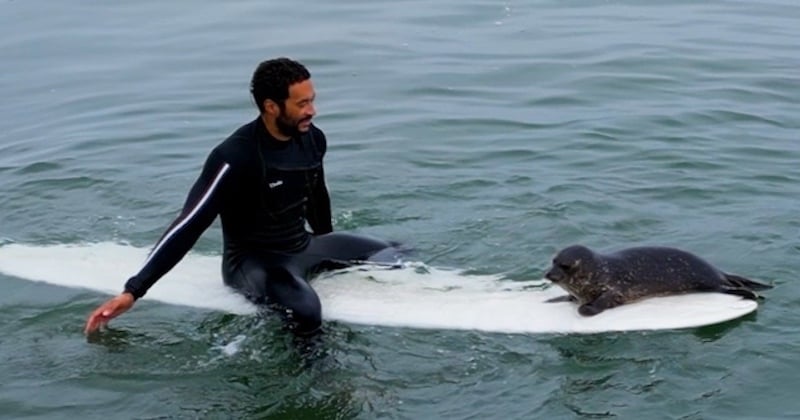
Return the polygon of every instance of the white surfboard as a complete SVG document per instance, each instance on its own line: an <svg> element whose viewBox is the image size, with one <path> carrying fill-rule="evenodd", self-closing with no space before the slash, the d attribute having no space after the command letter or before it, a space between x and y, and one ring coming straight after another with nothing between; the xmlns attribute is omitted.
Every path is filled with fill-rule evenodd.
<svg viewBox="0 0 800 420"><path fill-rule="evenodd" d="M592 317L578 315L576 304L568 302L546 303L549 298L564 295L563 291L543 280L521 282L505 280L498 276L467 275L453 270L438 269L419 264L409 264L403 268L357 267L326 274L312 281L313 286L321 297L324 319L359 324L419 328L477 330L508 333L582 333L689 328L726 322L757 310L757 302L719 293L699 293L648 299L614 308ZM119 294L126 278L136 272L148 253L148 249L112 243L38 246L11 243L0 247L0 274L72 288L82 288L108 294ZM240 314L255 314L256 307L223 284L220 275L220 257L190 253L169 273L152 287L144 299Z"/></svg>

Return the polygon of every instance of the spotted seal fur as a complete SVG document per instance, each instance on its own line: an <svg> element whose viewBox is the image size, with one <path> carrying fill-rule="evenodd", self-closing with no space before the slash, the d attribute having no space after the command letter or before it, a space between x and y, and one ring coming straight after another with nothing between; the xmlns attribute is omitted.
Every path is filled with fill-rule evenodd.
<svg viewBox="0 0 800 420"><path fill-rule="evenodd" d="M771 286L736 275L725 273L699 257L689 252L669 247L634 247L607 254L598 253L582 245L573 245L559 251L552 261L552 265L545 275L547 279L567 291L568 295L555 298L549 301L576 301L579 305L579 313L585 316L595 315L607 309L648 297L671 295L694 292L718 292L736 295L755 300L761 298L755 291L771 288Z"/></svg>

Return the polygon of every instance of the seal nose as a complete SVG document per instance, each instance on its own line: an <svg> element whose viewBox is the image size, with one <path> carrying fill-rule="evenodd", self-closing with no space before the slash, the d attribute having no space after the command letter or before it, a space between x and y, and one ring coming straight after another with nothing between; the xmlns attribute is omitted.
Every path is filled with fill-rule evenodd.
<svg viewBox="0 0 800 420"><path fill-rule="evenodd" d="M561 280L561 276L559 275L559 271L556 267L552 267L545 273L544 277L549 280L553 282L557 282Z"/></svg>

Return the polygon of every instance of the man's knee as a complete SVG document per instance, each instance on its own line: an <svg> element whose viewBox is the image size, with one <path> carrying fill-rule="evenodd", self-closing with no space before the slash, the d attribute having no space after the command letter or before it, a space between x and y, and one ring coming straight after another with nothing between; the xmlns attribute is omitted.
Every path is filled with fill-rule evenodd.
<svg viewBox="0 0 800 420"><path fill-rule="evenodd" d="M223 272L223 277L225 284L243 295L252 302L259 305L267 303L267 273L262 267L256 264L244 264L236 269L226 268Z"/></svg>
<svg viewBox="0 0 800 420"><path fill-rule="evenodd" d="M271 291L269 299L287 320L290 328L297 333L307 333L312 332L320 328L322 321L322 314L321 303L315 291L303 280L282 267L275 267L268 270L268 282Z"/></svg>
<svg viewBox="0 0 800 420"><path fill-rule="evenodd" d="M322 317L321 304L316 294L312 292L297 302L293 302L292 307L287 309L286 312L290 327L295 333L303 335L313 333L320 329L322 322Z"/></svg>

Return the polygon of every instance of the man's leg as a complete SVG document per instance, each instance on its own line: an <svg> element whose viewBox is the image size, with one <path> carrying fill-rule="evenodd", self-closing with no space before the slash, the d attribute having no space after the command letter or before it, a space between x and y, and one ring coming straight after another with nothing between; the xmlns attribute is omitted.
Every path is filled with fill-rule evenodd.
<svg viewBox="0 0 800 420"><path fill-rule="evenodd" d="M304 253L311 256L316 256L323 260L330 262L338 262L344 265L360 262L371 262L387 264L396 264L409 251L397 243L360 235L342 232L336 232L314 237Z"/></svg>
<svg viewBox="0 0 800 420"><path fill-rule="evenodd" d="M321 327L321 303L318 296L305 280L296 274L287 266L278 264L269 264L255 257L246 257L235 269L225 270L225 283L241 292L250 300L257 304L263 304L276 311L286 320L289 328L295 333L301 335L313 334Z"/></svg>

